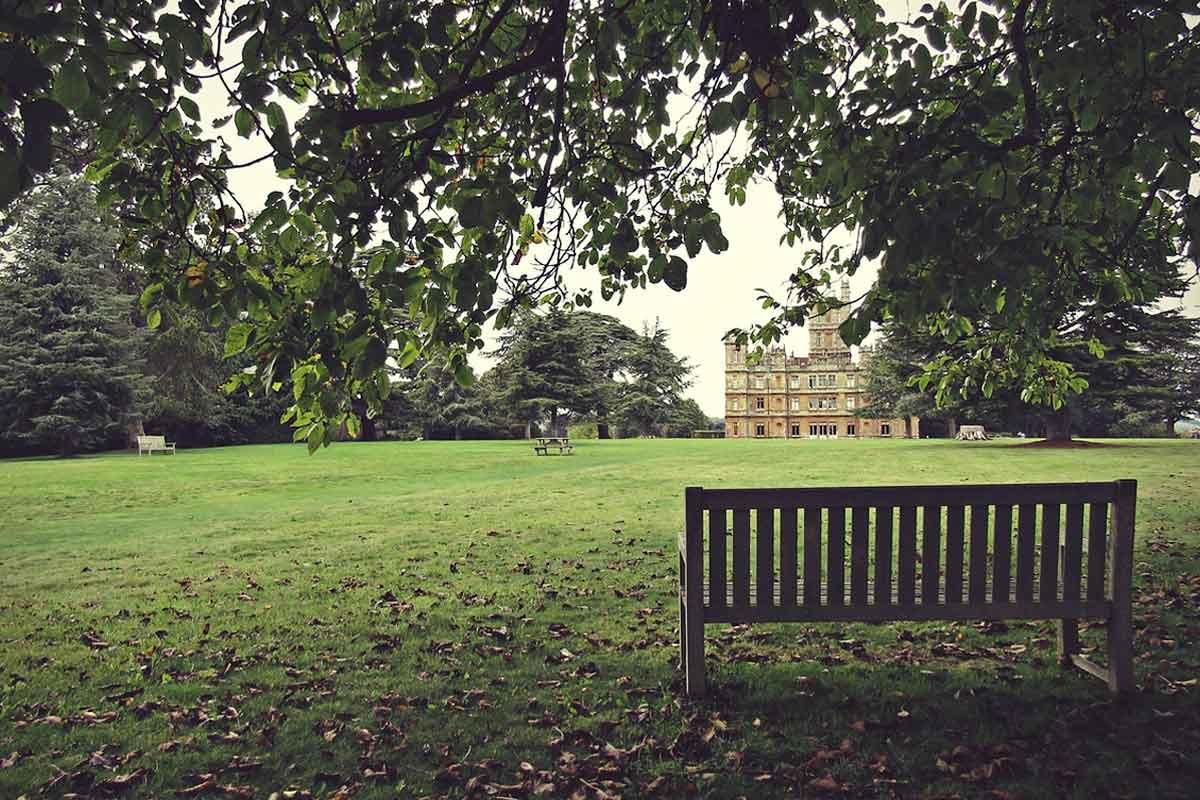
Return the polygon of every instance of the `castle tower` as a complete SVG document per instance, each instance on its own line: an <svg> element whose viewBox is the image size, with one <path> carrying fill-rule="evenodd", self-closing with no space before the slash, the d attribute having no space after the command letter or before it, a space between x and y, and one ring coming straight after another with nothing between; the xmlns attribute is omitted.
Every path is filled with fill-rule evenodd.
<svg viewBox="0 0 1200 800"><path fill-rule="evenodd" d="M849 311L850 289L848 280L843 278L839 288L839 300L845 305L828 311L824 314L809 320L809 356L813 361L838 363L849 362L851 358L851 349L845 343L838 332L838 327L847 319Z"/></svg>

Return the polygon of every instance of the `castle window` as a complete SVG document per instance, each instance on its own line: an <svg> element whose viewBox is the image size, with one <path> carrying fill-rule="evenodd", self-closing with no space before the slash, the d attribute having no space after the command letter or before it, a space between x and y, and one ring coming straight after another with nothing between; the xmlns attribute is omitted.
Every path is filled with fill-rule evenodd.
<svg viewBox="0 0 1200 800"><path fill-rule="evenodd" d="M852 437L856 437L856 425L852 423L846 425L846 432L847 436Z"/></svg>
<svg viewBox="0 0 1200 800"><path fill-rule="evenodd" d="M854 388L856 385L856 376L852 374L848 374L846 377L846 386L849 388Z"/></svg>
<svg viewBox="0 0 1200 800"><path fill-rule="evenodd" d="M791 400L791 409L795 411L801 410L801 405L800 398L794 396Z"/></svg>
<svg viewBox="0 0 1200 800"><path fill-rule="evenodd" d="M733 434L735 437L740 435L740 430L739 425L735 423L733 426Z"/></svg>
<svg viewBox="0 0 1200 800"><path fill-rule="evenodd" d="M813 375L809 375L809 388L817 388L817 382L819 376Z"/></svg>
<svg viewBox="0 0 1200 800"><path fill-rule="evenodd" d="M794 437L799 437L801 434L801 427L798 423L791 426L791 435Z"/></svg>
<svg viewBox="0 0 1200 800"><path fill-rule="evenodd" d="M848 396L846 399L846 409L850 410L855 408L856 402L855 398L852 396Z"/></svg>
<svg viewBox="0 0 1200 800"><path fill-rule="evenodd" d="M809 437L817 437L817 432L818 426L814 424L810 424L809 429Z"/></svg>
<svg viewBox="0 0 1200 800"><path fill-rule="evenodd" d="M801 388L801 381L800 376L794 374L791 378L790 384L791 388Z"/></svg>
<svg viewBox="0 0 1200 800"><path fill-rule="evenodd" d="M765 425L761 424L755 424L755 435L760 437L765 435Z"/></svg>
<svg viewBox="0 0 1200 800"><path fill-rule="evenodd" d="M880 423L880 436L891 436L891 427L890 423Z"/></svg>
<svg viewBox="0 0 1200 800"><path fill-rule="evenodd" d="M755 401L755 408L760 410L765 408L764 398L758 396Z"/></svg>

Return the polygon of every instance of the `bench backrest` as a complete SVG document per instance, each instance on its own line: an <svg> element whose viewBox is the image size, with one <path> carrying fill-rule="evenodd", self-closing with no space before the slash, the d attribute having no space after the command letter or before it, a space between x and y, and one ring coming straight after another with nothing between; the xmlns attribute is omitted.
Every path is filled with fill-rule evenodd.
<svg viewBox="0 0 1200 800"><path fill-rule="evenodd" d="M1130 596L1136 481L1086 483L787 489L687 489L683 560L688 587L704 587L706 620L747 621L801 619L849 619L1040 618L1106 616L1113 600Z"/></svg>
<svg viewBox="0 0 1200 800"><path fill-rule="evenodd" d="M152 447L165 447L166 443L165 436L139 435L138 440L139 446Z"/></svg>

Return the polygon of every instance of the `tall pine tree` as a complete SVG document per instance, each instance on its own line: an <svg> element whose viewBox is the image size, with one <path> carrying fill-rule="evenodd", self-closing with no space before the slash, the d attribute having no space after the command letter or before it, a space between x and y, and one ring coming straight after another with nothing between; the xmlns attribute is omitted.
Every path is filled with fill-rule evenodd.
<svg viewBox="0 0 1200 800"><path fill-rule="evenodd" d="M0 271L0 451L10 454L56 453L63 455L121 445L139 381L134 358L136 332L131 321L132 298L121 291L114 255L118 233L98 214L92 187L78 176L55 175L37 187L11 208Z"/></svg>

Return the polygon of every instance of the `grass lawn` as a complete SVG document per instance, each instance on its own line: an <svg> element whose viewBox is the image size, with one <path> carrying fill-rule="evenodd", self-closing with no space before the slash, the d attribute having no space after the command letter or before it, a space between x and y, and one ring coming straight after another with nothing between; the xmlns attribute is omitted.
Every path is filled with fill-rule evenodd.
<svg viewBox="0 0 1200 800"><path fill-rule="evenodd" d="M931 441L656 441L582 442L573 457L538 458L521 442L341 444L310 458L301 445L227 448L142 458L126 455L0 463L0 798L77 796L283 798L712 796L717 797L1195 797L1200 773L1200 442L1119 442L1113 447L1065 450ZM1099 680L1055 666L1053 623L770 626L708 629L709 699L683 702L677 661L676 535L682 524L682 487L1103 480L1138 478L1135 617L1138 694L1115 702ZM1104 631L1089 630L1084 642L1098 645Z"/></svg>

